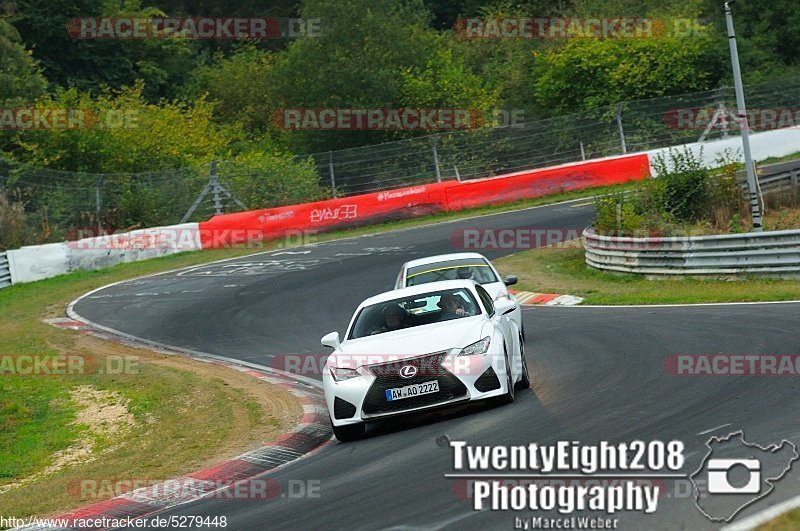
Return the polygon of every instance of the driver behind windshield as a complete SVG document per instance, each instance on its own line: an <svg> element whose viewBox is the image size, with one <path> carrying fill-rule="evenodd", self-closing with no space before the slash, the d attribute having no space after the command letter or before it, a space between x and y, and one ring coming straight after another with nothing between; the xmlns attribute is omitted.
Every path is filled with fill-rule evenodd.
<svg viewBox="0 0 800 531"><path fill-rule="evenodd" d="M374 334L392 331L404 328L405 312L401 306L396 303L387 304L382 310L381 314L383 322L381 326L373 330L370 334Z"/></svg>
<svg viewBox="0 0 800 531"><path fill-rule="evenodd" d="M438 304L443 312L439 320L441 321L454 319L466 316L467 314L459 297L451 294L444 294L441 298Z"/></svg>

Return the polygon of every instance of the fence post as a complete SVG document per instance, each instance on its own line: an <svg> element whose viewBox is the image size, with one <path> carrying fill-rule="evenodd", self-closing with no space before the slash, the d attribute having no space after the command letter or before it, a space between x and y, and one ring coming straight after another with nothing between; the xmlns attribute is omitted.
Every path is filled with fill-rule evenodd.
<svg viewBox="0 0 800 531"><path fill-rule="evenodd" d="M336 199L337 197L336 184L335 179L334 166L332 154L332 151L329 151L329 165L330 179L332 191L333 198Z"/></svg>
<svg viewBox="0 0 800 531"><path fill-rule="evenodd" d="M586 160L584 144L581 140L580 145L581 157L584 162Z"/></svg>
<svg viewBox="0 0 800 531"><path fill-rule="evenodd" d="M431 141L433 156L436 178L437 182L441 182L441 176L438 155L436 143L439 136L433 136Z"/></svg>
<svg viewBox="0 0 800 531"><path fill-rule="evenodd" d="M211 169L210 182L212 190L215 212L216 215L220 215L222 212L222 205L219 191L218 180L218 164L216 160L211 162Z"/></svg>
<svg viewBox="0 0 800 531"><path fill-rule="evenodd" d="M9 166L4 159L0 158L0 192L4 191L6 181L8 176Z"/></svg>
<svg viewBox="0 0 800 531"><path fill-rule="evenodd" d="M625 138L622 121L622 113L624 102L622 102L617 105L617 109L616 118L620 139L622 154L627 154L627 150L626 145Z"/></svg>
<svg viewBox="0 0 800 531"><path fill-rule="evenodd" d="M727 87L722 86L716 93L717 105L717 111L720 115L720 117L723 133L724 138L729 138L729 123L728 119L729 113L727 113L725 106L725 97L727 93Z"/></svg>
<svg viewBox="0 0 800 531"><path fill-rule="evenodd" d="M97 179L95 185L95 210L98 233L98 236L102 234L102 228L100 216L101 208L101 202L100 187L103 181L103 174L100 174Z"/></svg>

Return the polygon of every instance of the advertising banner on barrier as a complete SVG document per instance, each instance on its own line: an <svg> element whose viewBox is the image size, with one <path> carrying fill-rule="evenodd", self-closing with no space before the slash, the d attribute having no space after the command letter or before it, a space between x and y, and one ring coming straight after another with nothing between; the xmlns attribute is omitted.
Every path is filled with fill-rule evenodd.
<svg viewBox="0 0 800 531"><path fill-rule="evenodd" d="M447 210L457 210L539 197L547 195L592 187L611 185L638 179L642 179L650 175L649 162L647 155L634 155L632 156L526 171L492 178L460 183L456 186L447 188Z"/></svg>
<svg viewBox="0 0 800 531"><path fill-rule="evenodd" d="M230 245L266 241L283 237L292 231L324 231L334 227L341 228L390 219L414 217L433 213L515 201L561 192L620 183L644 178L650 174L649 161L646 153L603 160L566 165L560 167L539 169L475 181L459 182L454 180L316 202L216 216L207 222L200 223L200 235L203 248L215 248Z"/></svg>
<svg viewBox="0 0 800 531"><path fill-rule="evenodd" d="M316 202L216 216L207 222L200 223L200 232L203 248L212 248L261 240L265 241L285 236L289 231L324 231L334 226L341 227L360 225L370 222L407 217L414 217L446 210L445 188L452 182L442 182Z"/></svg>

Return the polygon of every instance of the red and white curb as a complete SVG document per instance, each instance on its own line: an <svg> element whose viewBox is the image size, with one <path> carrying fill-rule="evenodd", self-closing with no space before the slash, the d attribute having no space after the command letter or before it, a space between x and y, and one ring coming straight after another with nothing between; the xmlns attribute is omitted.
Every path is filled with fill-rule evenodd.
<svg viewBox="0 0 800 531"><path fill-rule="evenodd" d="M69 318L47 319L51 325L78 331L138 348L144 348L169 355L182 355L194 360L223 366L242 372L286 390L298 398L302 404L303 416L292 430L258 448L210 468L135 490L125 494L49 518L48 521L77 521L84 520L140 518L173 507L211 496L231 497L220 492L242 490L246 492L253 487L247 483L291 462L309 455L331 442L332 435L326 403L319 383L269 368L253 368L252 364L160 346L122 334L115 334L106 329L100 329L86 322ZM16 529L79 529L74 527L55 527L43 525L22 526ZM275 495L273 481L268 479L267 498Z"/></svg>
<svg viewBox="0 0 800 531"><path fill-rule="evenodd" d="M572 306L580 304L584 299L576 296L547 293L537 293L525 291L519 291L509 290L517 299L521 305L536 305L559 306Z"/></svg>

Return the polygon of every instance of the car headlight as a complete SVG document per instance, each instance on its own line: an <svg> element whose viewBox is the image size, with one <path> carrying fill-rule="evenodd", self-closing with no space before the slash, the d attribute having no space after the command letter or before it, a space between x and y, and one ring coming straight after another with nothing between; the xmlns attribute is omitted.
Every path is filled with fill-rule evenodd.
<svg viewBox="0 0 800 531"><path fill-rule="evenodd" d="M332 367L330 370L332 376L335 381L341 381L346 380L360 376L360 374L356 369L344 368L339 368Z"/></svg>
<svg viewBox="0 0 800 531"><path fill-rule="evenodd" d="M472 344L465 347L459 352L458 356L479 355L485 354L488 350L490 343L490 338L488 336Z"/></svg>

